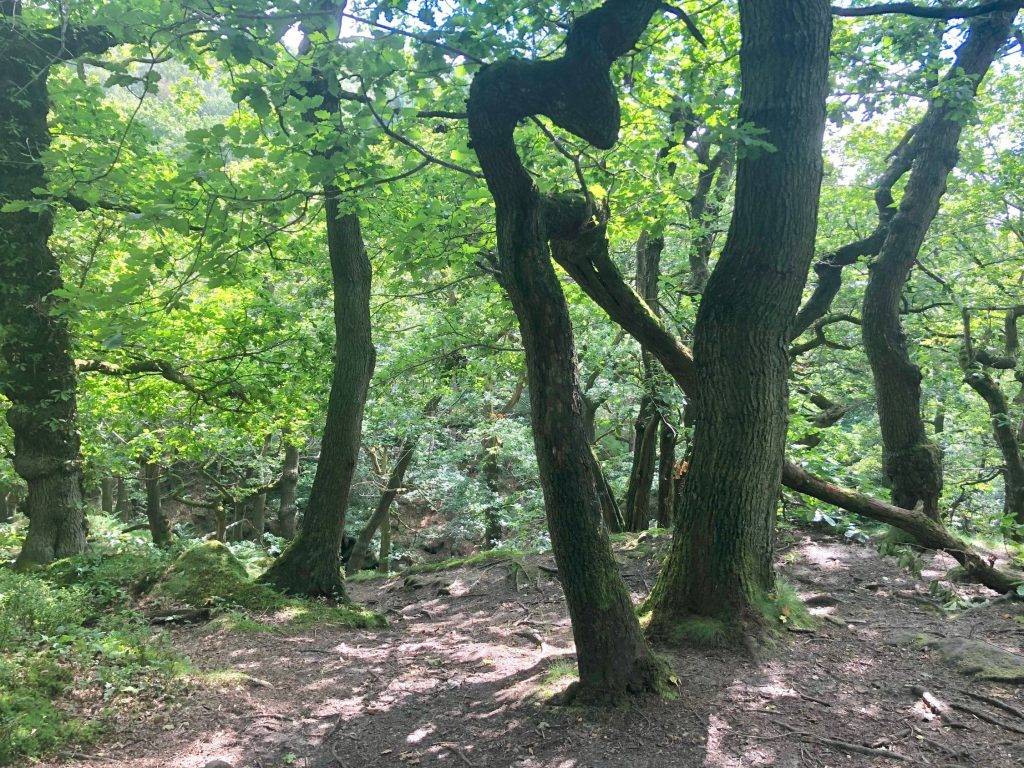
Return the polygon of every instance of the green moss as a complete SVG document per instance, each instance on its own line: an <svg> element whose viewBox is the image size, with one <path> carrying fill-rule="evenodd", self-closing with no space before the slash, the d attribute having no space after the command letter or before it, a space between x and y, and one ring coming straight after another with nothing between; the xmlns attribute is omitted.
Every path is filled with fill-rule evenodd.
<svg viewBox="0 0 1024 768"><path fill-rule="evenodd" d="M538 684L537 695L544 700L548 700L563 692L567 686L578 679L578 672L576 664L570 660L559 660L550 665L543 674Z"/></svg>
<svg viewBox="0 0 1024 768"><path fill-rule="evenodd" d="M457 557L437 562L423 563L411 566L405 572L409 574L434 572L484 564L505 559L518 560L524 556L523 552L515 548L509 547L502 547L490 550L486 550L466 557Z"/></svg>
<svg viewBox="0 0 1024 768"><path fill-rule="evenodd" d="M386 619L380 614L366 608L352 604L329 605L321 601L309 600L295 600L275 613L271 618L289 627L298 628L327 625L358 629L379 629L387 627Z"/></svg>
<svg viewBox="0 0 1024 768"><path fill-rule="evenodd" d="M222 542L206 541L187 549L168 567L150 593L152 599L177 605L204 607L216 605L229 605L254 610L270 610L286 603L286 598L265 585L254 583L243 565Z"/></svg>

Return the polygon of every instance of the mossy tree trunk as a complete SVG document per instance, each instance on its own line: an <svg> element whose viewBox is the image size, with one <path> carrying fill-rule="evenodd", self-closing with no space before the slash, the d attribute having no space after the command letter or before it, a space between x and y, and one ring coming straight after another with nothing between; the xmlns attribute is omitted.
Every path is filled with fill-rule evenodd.
<svg viewBox="0 0 1024 768"><path fill-rule="evenodd" d="M945 191L947 179L958 160L958 144L973 95L998 52L1011 33L1016 8L975 19L944 80L950 87L940 89L942 96L932 100L910 143L914 162L899 206L889 225L877 258L871 264L863 301L862 324L863 341L872 370L883 445L883 463L895 506L912 509L921 504L925 514L937 520L943 481L941 449L927 436L921 410L921 370L912 360L900 316L902 292Z"/></svg>
<svg viewBox="0 0 1024 768"><path fill-rule="evenodd" d="M774 590L772 543L788 416L788 335L813 255L821 176L831 19L827 0L741 0L741 121L761 128L776 151L746 153L738 163L735 207L726 244L704 292L696 323L694 356L699 395L696 400L692 457L677 511L672 549L650 599L652 637L674 638L681 623L693 618L717 620L738 637L762 627L762 606Z"/></svg>
<svg viewBox="0 0 1024 768"><path fill-rule="evenodd" d="M526 357L534 439L552 546L570 615L577 651L579 681L572 694L587 700L605 700L658 687L663 670L645 643L627 590L619 574L601 518L601 509L586 431L573 337L566 301L550 259L548 240L563 238L575 244L595 236L604 242L603 227L592 227L593 211L575 212L559 223L560 206L542 197L518 157L513 137L517 122L539 113L597 147L609 148L617 141L620 106L608 72L613 61L634 46L659 6L657 2L610 0L578 18L568 33L563 57L544 61L505 60L478 71L471 87L468 110L471 139L495 203L500 277L518 318Z"/></svg>
<svg viewBox="0 0 1024 768"><path fill-rule="evenodd" d="M295 535L296 501L296 494L299 475L299 462L300 454L298 446L285 440L284 455L281 478L278 485L279 497L279 505L277 519L277 534L283 538L292 539Z"/></svg>
<svg viewBox="0 0 1024 768"><path fill-rule="evenodd" d="M171 533L169 521L163 508L161 487L162 473L160 465L152 461L145 461L142 465L142 470L146 499L146 515L153 542L159 547L168 547L171 543Z"/></svg>
<svg viewBox="0 0 1024 768"><path fill-rule="evenodd" d="M29 520L29 530L16 564L20 567L39 565L83 551L86 547L80 445L77 423L76 376L67 319L55 294L63 285L60 266L48 245L53 226L52 207L35 199L38 190L48 187L42 158L50 143L47 121L49 68L55 63L89 52L103 52L113 43L105 32L89 29L33 29L20 17L20 4L0 4L0 123L3 127L3 139L0 143L0 206L24 201L30 206L0 214L0 358L0 390L10 402L6 417L14 436L13 470L27 483L28 493L24 508Z"/></svg>
<svg viewBox="0 0 1024 768"><path fill-rule="evenodd" d="M659 432L659 457L658 476L657 523L660 528L668 528L672 523L675 499L675 452L677 437L677 432L667 420L663 418L660 423Z"/></svg>

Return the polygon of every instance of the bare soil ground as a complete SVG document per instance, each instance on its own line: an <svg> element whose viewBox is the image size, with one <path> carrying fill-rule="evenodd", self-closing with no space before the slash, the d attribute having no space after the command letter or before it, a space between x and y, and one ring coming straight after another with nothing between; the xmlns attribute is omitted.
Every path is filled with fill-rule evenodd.
<svg viewBox="0 0 1024 768"><path fill-rule="evenodd" d="M483 768L629 768L875 766L1024 766L1024 687L983 682L958 674L931 651L891 641L899 632L972 637L1018 652L1024 644L1024 608L1005 601L944 615L923 581L872 548L820 533L796 532L779 552L780 570L822 620L812 633L788 633L756 660L718 651L687 650L666 652L680 680L675 699L653 698L607 712L553 707L545 699L569 683L574 657L569 625L557 581L538 566L552 566L550 557L527 558L524 569L508 562L352 585L353 597L387 614L391 628L377 632L315 626L298 632L237 632L210 625L170 630L174 644L212 675L152 711L128 718L86 754L65 757L43 765L106 768L111 766L201 768L219 760L235 768L351 768L403 766ZM623 573L638 599L648 591L657 571L658 548L645 542L620 552ZM944 556L926 556L925 578L935 578L954 563ZM966 691L986 696L1010 709L967 696ZM981 595L982 589L958 587L961 596ZM974 709L941 711L943 701ZM912 686L929 690L931 705Z"/></svg>

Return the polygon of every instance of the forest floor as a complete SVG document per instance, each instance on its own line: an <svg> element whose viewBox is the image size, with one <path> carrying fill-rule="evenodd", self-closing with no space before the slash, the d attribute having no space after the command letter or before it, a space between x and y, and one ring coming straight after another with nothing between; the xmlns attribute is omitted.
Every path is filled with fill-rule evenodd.
<svg viewBox="0 0 1024 768"><path fill-rule="evenodd" d="M81 753L40 765L85 768L135 767L344 768L404 766L480 768L694 767L801 766L1024 766L1024 686L980 681L948 667L936 651L920 648L906 638L918 634L983 640L1010 651L1024 648L1024 605L1000 601L950 614L926 585L955 564L945 556L925 555L923 578L916 577L894 558L880 556L876 548L818 532L785 532L778 555L781 572L820 620L812 632L790 632L751 660L720 651L686 650L667 654L680 680L676 697L649 699L609 711L554 707L546 699L569 683L575 670L570 628L550 557L490 561L470 567L351 584L352 597L386 614L391 627L377 631L324 627L246 631L223 622L168 630L174 644L200 671L197 680L149 711L125 717L103 740ZM636 598L648 593L665 542L643 537L618 545L622 571ZM959 585L955 591L967 602L984 590ZM942 714L943 702L959 706Z"/></svg>

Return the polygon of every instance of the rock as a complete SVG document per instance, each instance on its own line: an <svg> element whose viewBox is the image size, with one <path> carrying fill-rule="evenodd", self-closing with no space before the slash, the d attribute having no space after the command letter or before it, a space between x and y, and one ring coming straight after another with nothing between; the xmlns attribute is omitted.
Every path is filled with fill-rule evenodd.
<svg viewBox="0 0 1024 768"><path fill-rule="evenodd" d="M243 565L223 543L216 541L205 541L186 550L167 568L151 591L150 597L160 603L199 608L221 601L246 607L270 609L281 602L281 597L267 587L252 581Z"/></svg>
<svg viewBox="0 0 1024 768"><path fill-rule="evenodd" d="M804 605L808 607L834 607L840 602L833 596L825 594L816 594L808 597L803 600Z"/></svg>
<svg viewBox="0 0 1024 768"><path fill-rule="evenodd" d="M1024 682L1024 656L1009 651L985 641L971 638L957 637L942 637L925 633L896 632L886 640L886 644L897 646L911 646L936 650L942 660L963 674L990 681L1020 684Z"/></svg>
<svg viewBox="0 0 1024 768"><path fill-rule="evenodd" d="M204 764L203 768L233 768L232 764L220 759L215 759Z"/></svg>

